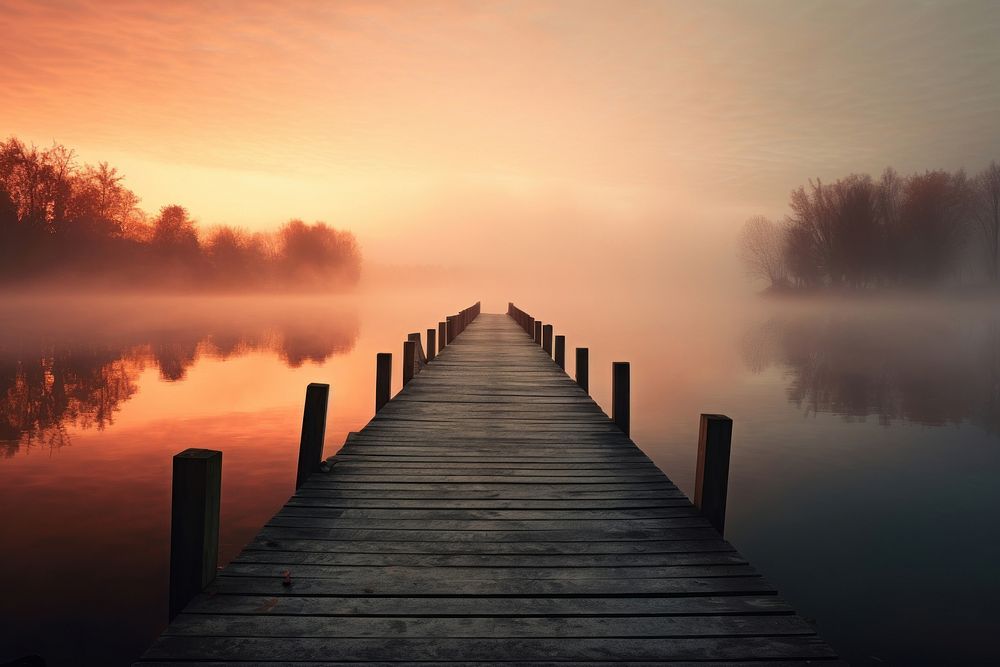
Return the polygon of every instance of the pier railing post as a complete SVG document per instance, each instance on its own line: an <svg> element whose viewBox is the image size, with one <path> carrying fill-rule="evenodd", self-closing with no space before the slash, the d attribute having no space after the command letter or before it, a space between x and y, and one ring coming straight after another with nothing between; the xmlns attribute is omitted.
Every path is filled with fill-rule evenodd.
<svg viewBox="0 0 1000 667"><path fill-rule="evenodd" d="M554 347L555 362L561 369L565 370L565 335L556 335L555 338L555 349Z"/></svg>
<svg viewBox="0 0 1000 667"><path fill-rule="evenodd" d="M714 414L701 414L700 421L694 503L717 531L722 535L724 531L732 434L732 420L726 416Z"/></svg>
<svg viewBox="0 0 1000 667"><path fill-rule="evenodd" d="M446 316L447 330L447 344L451 344L458 333L458 322L456 316Z"/></svg>
<svg viewBox="0 0 1000 667"><path fill-rule="evenodd" d="M377 353L376 366L376 374L375 411L378 412L390 400L391 386L392 362L392 353Z"/></svg>
<svg viewBox="0 0 1000 667"><path fill-rule="evenodd" d="M421 339L421 334L418 332L408 334L407 340L415 342L415 366L422 368L422 366L427 360Z"/></svg>
<svg viewBox="0 0 1000 667"><path fill-rule="evenodd" d="M447 343L447 323L443 321L438 323L438 353L444 350Z"/></svg>
<svg viewBox="0 0 1000 667"><path fill-rule="evenodd" d="M436 355L436 330L433 328L428 328L427 331L426 356L428 362L434 359Z"/></svg>
<svg viewBox="0 0 1000 667"><path fill-rule="evenodd" d="M586 392L589 394L589 348L583 347L577 347L575 355L575 376L577 384Z"/></svg>
<svg viewBox="0 0 1000 667"><path fill-rule="evenodd" d="M553 325L549 324L543 325L542 346L546 353L551 357L553 353Z"/></svg>
<svg viewBox="0 0 1000 667"><path fill-rule="evenodd" d="M323 453L329 393L329 384L311 383L307 387L304 409L295 488L299 488L311 474L319 468Z"/></svg>
<svg viewBox="0 0 1000 667"><path fill-rule="evenodd" d="M221 488L222 452L204 449L188 449L173 456L168 620L172 621L195 596L215 579L218 562L219 523Z"/></svg>
<svg viewBox="0 0 1000 667"><path fill-rule="evenodd" d="M613 362L612 375L612 419L626 435L630 435L630 367L629 362Z"/></svg>
<svg viewBox="0 0 1000 667"><path fill-rule="evenodd" d="M403 342L402 375L402 385L405 387L414 376L414 367L416 356L416 342L409 340Z"/></svg>
<svg viewBox="0 0 1000 667"><path fill-rule="evenodd" d="M534 337L535 327L535 321L533 317L528 316L526 322L526 332L529 336Z"/></svg>
<svg viewBox="0 0 1000 667"><path fill-rule="evenodd" d="M542 331L543 325L541 321L534 321L534 325L533 340L535 344L541 345L542 341Z"/></svg>

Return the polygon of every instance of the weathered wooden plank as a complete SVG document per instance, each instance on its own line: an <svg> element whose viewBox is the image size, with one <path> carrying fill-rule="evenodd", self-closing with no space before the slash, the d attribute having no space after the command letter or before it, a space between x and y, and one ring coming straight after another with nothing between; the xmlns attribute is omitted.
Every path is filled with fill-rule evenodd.
<svg viewBox="0 0 1000 667"><path fill-rule="evenodd" d="M438 596L459 595L482 596L547 596L562 595L585 596L614 595L656 595L661 596L730 594L734 595L774 593L774 589L762 577L704 577L649 579L581 579L567 580L545 579L449 579L445 572L401 579L383 577L343 580L332 578L293 577L290 584L281 576L260 577L248 576L229 576L225 569L205 591L227 594L304 595Z"/></svg>
<svg viewBox="0 0 1000 667"><path fill-rule="evenodd" d="M490 661L531 660L605 660L612 656L619 660L697 660L709 658L728 660L836 657L831 649L819 639L810 636L772 637L661 638L575 638L572 642L563 639L509 638L494 639L474 638L312 638L252 638L163 636L148 650L147 658L185 657L195 659L238 660L321 660L335 656L344 661L391 660L418 662L433 660L467 660Z"/></svg>
<svg viewBox="0 0 1000 667"><path fill-rule="evenodd" d="M433 599L434 608L428 608L428 598L382 597L324 597L203 594L193 600L185 613L198 614L222 614L332 616L409 616L424 617L433 615L502 617L647 616L736 615L790 614L794 611L776 595L662 597L559 597L555 598L535 597L512 598L490 597L439 597Z"/></svg>
<svg viewBox="0 0 1000 667"><path fill-rule="evenodd" d="M298 577L344 581L366 582L378 579L417 581L430 577L446 576L450 583L461 581L480 581L485 578L495 581L522 580L648 579L727 577L750 577L758 574L746 563L692 564L664 566L610 567L503 567L498 565L490 568L450 566L445 574L424 566L412 566L390 565L375 567L360 565L353 566L301 563L251 563L237 560L226 568L227 576L281 577L286 570Z"/></svg>
<svg viewBox="0 0 1000 667"><path fill-rule="evenodd" d="M398 522L431 520L468 521L541 521L564 520L625 520L701 516L691 505L662 508L619 510L548 509L544 510L514 509L491 510L429 509L409 509L398 507L387 509L357 509L324 507L319 501L308 502L300 498L289 502L279 514L287 516L320 516L329 518L393 520Z"/></svg>
<svg viewBox="0 0 1000 667"><path fill-rule="evenodd" d="M794 615L709 616L595 617L546 618L542 617L509 618L455 617L342 617L331 623L329 617L220 615L184 614L173 623L165 634L169 636L347 638L374 637L398 638L417 637L518 638L672 637L771 635L815 635L815 630Z"/></svg>
<svg viewBox="0 0 1000 667"><path fill-rule="evenodd" d="M662 539L642 541L597 541L581 542L577 541L461 542L418 540L330 540L316 534L316 531L305 529L265 527L250 544L250 549L289 548L294 545L298 548L327 552L465 554L635 554L713 551L732 548L727 543L719 539L717 535L700 539Z"/></svg>
<svg viewBox="0 0 1000 667"><path fill-rule="evenodd" d="M233 563L274 563L286 565L309 564L348 566L470 567L481 568L590 568L599 567L635 568L689 565L743 564L745 560L733 550L719 551L627 555L629 554L571 554L526 555L516 554L433 554L411 553L332 553L309 551L303 544L288 544L283 551L276 548L261 550L245 549Z"/></svg>

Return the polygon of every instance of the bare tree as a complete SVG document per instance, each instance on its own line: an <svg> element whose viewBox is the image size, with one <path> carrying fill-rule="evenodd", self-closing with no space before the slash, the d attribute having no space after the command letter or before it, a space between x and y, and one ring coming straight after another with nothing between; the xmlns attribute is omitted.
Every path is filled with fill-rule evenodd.
<svg viewBox="0 0 1000 667"><path fill-rule="evenodd" d="M985 243L988 273L991 281L995 283L999 280L998 271L1000 263L1000 165L994 160L984 171L977 176L974 183L973 214Z"/></svg>
<svg viewBox="0 0 1000 667"><path fill-rule="evenodd" d="M744 225L740 238L740 254L748 272L751 276L769 281L771 287L783 285L787 282L788 272L784 257L784 232L779 226L764 216L759 215L749 218Z"/></svg>

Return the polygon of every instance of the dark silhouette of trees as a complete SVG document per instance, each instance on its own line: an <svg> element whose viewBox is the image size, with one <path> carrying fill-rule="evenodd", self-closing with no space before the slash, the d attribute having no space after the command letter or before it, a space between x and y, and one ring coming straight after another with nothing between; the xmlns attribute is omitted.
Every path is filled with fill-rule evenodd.
<svg viewBox="0 0 1000 667"><path fill-rule="evenodd" d="M295 219L274 233L250 233L231 226L216 227L203 237L187 209L177 204L166 206L150 219L139 207L139 198L124 185L122 174L106 163L78 166L72 151L58 144L43 150L12 138L0 143L0 283L28 284L71 280L75 284L94 284L103 286L207 288L212 289L341 289L355 285L360 277L361 253L353 234L318 222L311 225Z"/></svg>
<svg viewBox="0 0 1000 667"><path fill-rule="evenodd" d="M749 220L741 237L741 255L752 276L766 279L772 287L786 281L795 287L857 289L892 286L921 288L985 276L996 283L1000 248L1000 166L994 163L973 180L961 172L930 171L903 178L889 168L877 180L866 174L853 174L828 184L817 180L791 191L789 213L781 226L770 227L762 217ZM780 259L774 259L773 238L780 237ZM766 267L781 266L780 274Z"/></svg>
<svg viewBox="0 0 1000 667"><path fill-rule="evenodd" d="M281 228L279 232L282 268L286 277L294 282L324 280L342 281L352 285L360 278L360 252L353 234L336 230L321 222L309 225L299 220L292 220Z"/></svg>
<svg viewBox="0 0 1000 667"><path fill-rule="evenodd" d="M994 160L982 173L977 176L973 185L974 195L972 203L975 219L982 237L990 280L996 284L1000 278L1000 220L1000 165Z"/></svg>

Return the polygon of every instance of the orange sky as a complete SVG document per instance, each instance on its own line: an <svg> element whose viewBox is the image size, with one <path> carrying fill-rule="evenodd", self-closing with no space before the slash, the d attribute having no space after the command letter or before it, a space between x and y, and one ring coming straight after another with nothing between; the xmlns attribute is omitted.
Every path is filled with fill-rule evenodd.
<svg viewBox="0 0 1000 667"><path fill-rule="evenodd" d="M752 213L782 214L788 191L809 177L828 178L895 165L903 171L937 167L978 169L1000 152L1000 4L993 2L666 2L569 0L565 2L44 2L0 0L0 132L44 144L55 140L75 148L83 161L108 160L122 170L148 211L170 202L184 203L205 226L223 222L268 229L291 217L321 219L356 231L370 260L397 263L412 260L417 246L422 264L449 263L460 248L466 256L489 258L529 243L594 258L639 244L649 261L686 261L716 240L729 244L735 229Z"/></svg>

